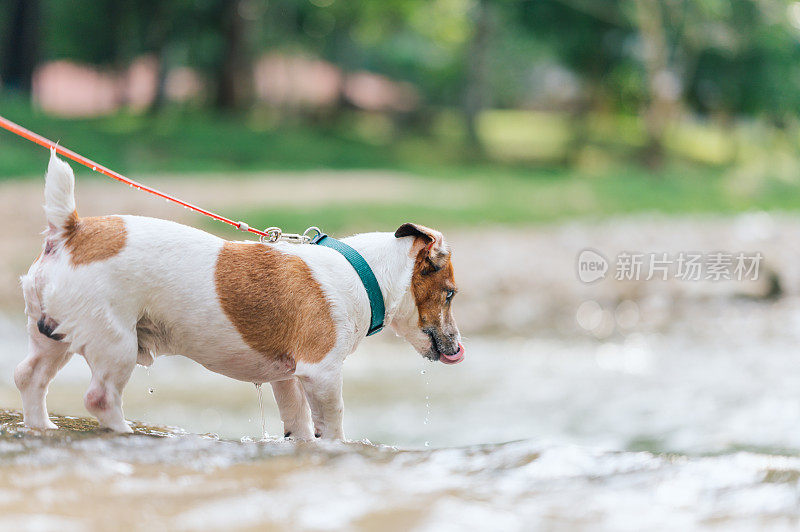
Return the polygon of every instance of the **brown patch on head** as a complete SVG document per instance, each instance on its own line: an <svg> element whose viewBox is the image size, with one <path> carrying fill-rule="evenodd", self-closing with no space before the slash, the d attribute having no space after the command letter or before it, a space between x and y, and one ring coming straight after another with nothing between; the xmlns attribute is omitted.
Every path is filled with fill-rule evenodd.
<svg viewBox="0 0 800 532"><path fill-rule="evenodd" d="M111 258L117 254L124 248L127 238L127 233L124 220L117 216L110 216L79 218L74 211L67 221L64 229L65 247L69 253L72 265L82 265Z"/></svg>
<svg viewBox="0 0 800 532"><path fill-rule="evenodd" d="M456 287L450 253L440 232L430 228L416 224L406 223L399 227L395 233L396 237L414 236L414 240L410 252L415 259L411 283L411 288L419 313L419 324L422 329L433 328L437 329L455 327L450 308L450 300L447 296L449 291L456 292Z"/></svg>
<svg viewBox="0 0 800 532"><path fill-rule="evenodd" d="M285 254L267 245L230 242L226 242L219 254L215 274L216 289L222 308L247 345L268 357L275 358L289 355L302 362L313 363L320 362L335 345L336 332L328 302L306 263L297 256Z"/></svg>
<svg viewBox="0 0 800 532"><path fill-rule="evenodd" d="M442 265L437 268L432 267L428 249L424 247L417 255L412 275L411 286L412 293L415 300L419 315L419 326L423 329L432 327L441 328L443 320L452 319L449 311L450 301L447 296L449 290L456 291L454 271L449 254L439 260Z"/></svg>

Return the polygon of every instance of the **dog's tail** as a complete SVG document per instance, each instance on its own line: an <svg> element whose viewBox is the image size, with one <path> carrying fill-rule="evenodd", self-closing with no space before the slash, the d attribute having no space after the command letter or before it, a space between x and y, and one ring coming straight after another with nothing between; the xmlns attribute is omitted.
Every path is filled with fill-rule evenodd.
<svg viewBox="0 0 800 532"><path fill-rule="evenodd" d="M51 149L51 155L46 175L45 188L45 204L44 208L50 233L62 234L69 226L77 220L74 192L74 175L70 166L56 156L55 149Z"/></svg>

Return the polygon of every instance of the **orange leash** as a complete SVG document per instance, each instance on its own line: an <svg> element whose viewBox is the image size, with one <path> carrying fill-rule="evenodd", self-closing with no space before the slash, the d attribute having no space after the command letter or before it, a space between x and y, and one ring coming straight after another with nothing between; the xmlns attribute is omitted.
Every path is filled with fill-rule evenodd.
<svg viewBox="0 0 800 532"><path fill-rule="evenodd" d="M232 220L172 196L128 178L73 151L63 147L5 118L0 115L0 127L28 140L47 148L53 149L59 154L104 175L133 187L182 206L224 223L231 225L240 230L256 234L263 238L269 238L273 234L252 228L244 222Z"/></svg>

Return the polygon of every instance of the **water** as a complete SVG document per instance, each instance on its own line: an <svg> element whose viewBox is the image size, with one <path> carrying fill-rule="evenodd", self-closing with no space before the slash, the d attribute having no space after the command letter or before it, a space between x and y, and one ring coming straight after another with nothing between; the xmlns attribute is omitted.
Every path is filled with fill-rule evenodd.
<svg viewBox="0 0 800 532"><path fill-rule="evenodd" d="M408 346L386 334L367 341L345 365L345 431L351 443L253 441L253 385L228 380L182 358L160 358L150 371L138 367L124 395L127 418L147 421L131 437L106 434L80 419L54 418L65 429L42 436L20 428L18 415L0 414L0 529L109 529L122 520L134 530L157 527L184 530L276 528L379 530L544 529L624 530L721 528L726 529L794 529L800 522L800 298L787 297L775 302L715 298L669 307L669 323L650 327L654 303L640 300L641 323L601 339L586 335L474 336L467 345L467 361L453 367L423 362ZM52 412L84 416L82 397L90 377L83 361L75 358L52 385L48 399ZM19 408L19 399L10 377L16 357L0 357L0 405ZM22 326L0 322L0 352L23 353ZM261 425L280 422L274 402L261 399Z"/></svg>
<svg viewBox="0 0 800 532"><path fill-rule="evenodd" d="M289 527L312 530L350 529L363 530L407 529L420 530L525 530L544 528L602 530L683 529L703 526L789 529L800 517L797 501L800 457L741 451L722 456L690 456L644 452L619 452L575 445L546 445L532 440L428 450L406 450L362 443L228 442L167 429L155 430L137 425L135 436L110 436L74 419L55 418L56 423L69 429L43 436L19 428L18 417L0 414L0 458L5 474L0 477L0 528L110 529L122 522L134 530L161 528L185 530Z"/></svg>

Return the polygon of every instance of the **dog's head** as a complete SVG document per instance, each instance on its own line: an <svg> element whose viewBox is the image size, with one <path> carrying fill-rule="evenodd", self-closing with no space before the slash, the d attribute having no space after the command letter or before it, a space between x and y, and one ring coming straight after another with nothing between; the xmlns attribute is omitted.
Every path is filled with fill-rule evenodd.
<svg viewBox="0 0 800 532"><path fill-rule="evenodd" d="M451 304L457 290L451 258L451 254L440 232L417 224L407 223L399 227L395 233L395 238L413 238L410 253L414 263L409 294L391 323L395 331L411 343L419 353L430 360L453 364L464 359L464 349L460 342L461 337L452 313Z"/></svg>

